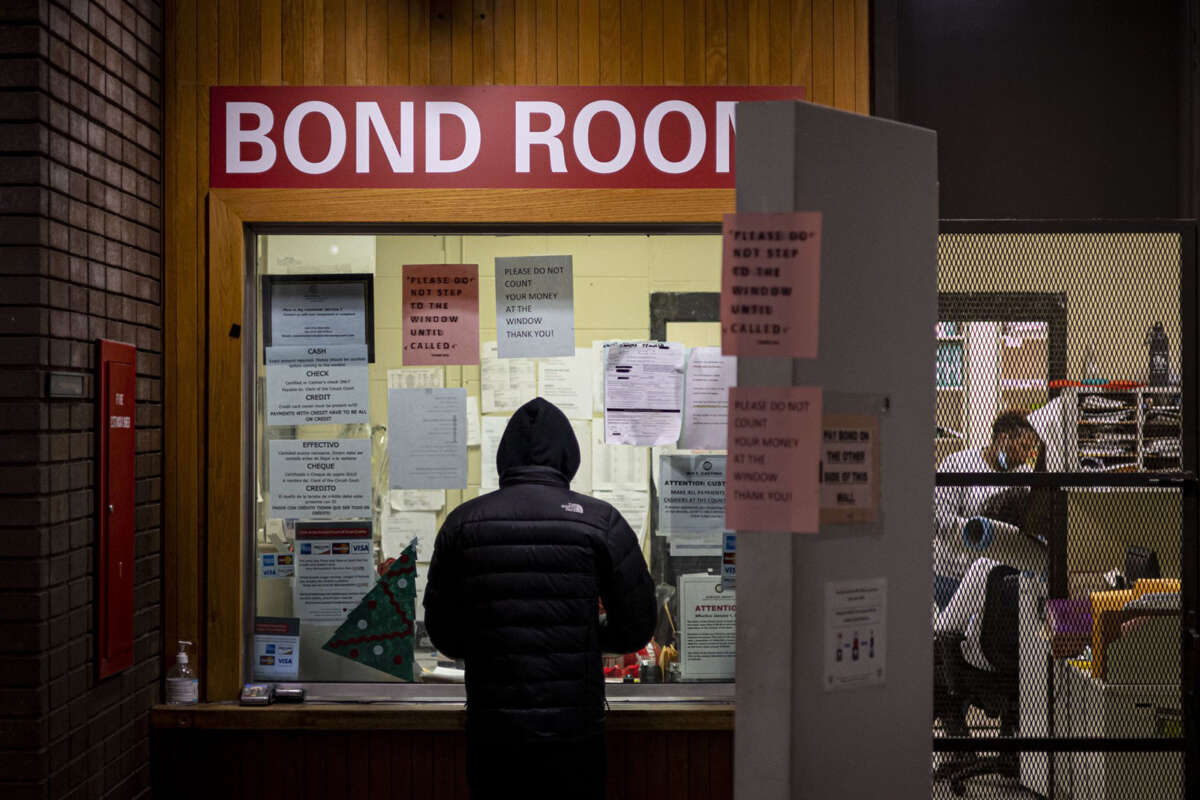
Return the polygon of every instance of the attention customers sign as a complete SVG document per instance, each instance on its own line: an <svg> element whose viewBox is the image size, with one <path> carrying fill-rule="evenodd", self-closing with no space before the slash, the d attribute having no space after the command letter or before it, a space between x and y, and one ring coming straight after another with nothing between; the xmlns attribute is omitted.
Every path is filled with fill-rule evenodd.
<svg viewBox="0 0 1200 800"><path fill-rule="evenodd" d="M215 188L732 188L737 102L803 99L801 87L644 86L640 87L272 87L213 87L210 97L211 140L210 185Z"/></svg>

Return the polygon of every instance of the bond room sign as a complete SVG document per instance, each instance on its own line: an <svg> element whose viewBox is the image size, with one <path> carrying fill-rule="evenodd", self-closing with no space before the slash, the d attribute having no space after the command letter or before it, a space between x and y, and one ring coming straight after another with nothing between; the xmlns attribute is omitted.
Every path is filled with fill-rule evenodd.
<svg viewBox="0 0 1200 800"><path fill-rule="evenodd" d="M733 188L735 119L737 102L803 99L801 87L672 86L600 87L243 87L213 87L210 97L211 140L210 185L219 188Z"/></svg>

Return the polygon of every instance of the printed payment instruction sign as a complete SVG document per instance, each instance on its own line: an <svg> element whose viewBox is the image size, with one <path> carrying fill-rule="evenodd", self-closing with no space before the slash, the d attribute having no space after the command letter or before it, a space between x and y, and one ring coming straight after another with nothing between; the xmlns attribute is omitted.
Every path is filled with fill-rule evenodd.
<svg viewBox="0 0 1200 800"><path fill-rule="evenodd" d="M817 357L819 308L821 227L821 212L793 212L789 213L744 213L725 215L723 226L722 288L721 297L722 354L726 355L813 358Z"/></svg>

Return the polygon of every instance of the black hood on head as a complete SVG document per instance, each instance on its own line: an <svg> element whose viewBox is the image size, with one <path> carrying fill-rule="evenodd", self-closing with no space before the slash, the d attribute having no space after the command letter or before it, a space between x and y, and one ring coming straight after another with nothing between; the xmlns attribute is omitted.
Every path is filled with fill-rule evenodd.
<svg viewBox="0 0 1200 800"><path fill-rule="evenodd" d="M558 471L570 482L580 466L580 449L569 420L555 405L539 397L520 407L510 419L500 442L497 453L497 470L502 477L509 469L532 466L550 467Z"/></svg>

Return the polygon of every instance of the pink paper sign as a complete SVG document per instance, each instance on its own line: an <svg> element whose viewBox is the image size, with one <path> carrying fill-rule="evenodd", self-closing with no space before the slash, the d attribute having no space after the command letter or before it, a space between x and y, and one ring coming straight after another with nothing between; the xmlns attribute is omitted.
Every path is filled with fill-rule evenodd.
<svg viewBox="0 0 1200 800"><path fill-rule="evenodd" d="M736 387L730 389L725 524L728 529L737 530L817 533L819 525L820 495L819 470L822 424L822 390L818 387Z"/></svg>
<svg viewBox="0 0 1200 800"><path fill-rule="evenodd" d="M796 212L792 213L738 213L724 216L721 308L722 350L723 355L815 358L817 354L820 274L820 236L822 217L820 212Z"/></svg>
<svg viewBox="0 0 1200 800"><path fill-rule="evenodd" d="M452 365L475 365L480 363L478 305L479 289L477 265L470 264L403 265L403 350L402 363L407 366Z"/></svg>

